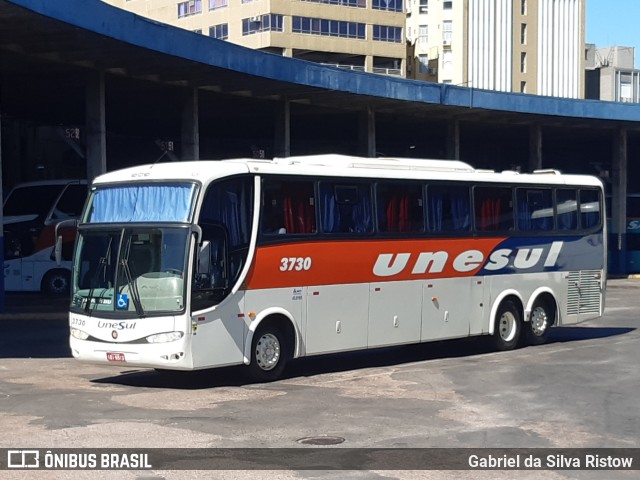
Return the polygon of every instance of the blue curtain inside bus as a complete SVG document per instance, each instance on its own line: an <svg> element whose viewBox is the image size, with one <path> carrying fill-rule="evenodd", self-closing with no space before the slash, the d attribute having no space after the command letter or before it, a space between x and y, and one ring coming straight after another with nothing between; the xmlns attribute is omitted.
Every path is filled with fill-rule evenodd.
<svg viewBox="0 0 640 480"><path fill-rule="evenodd" d="M186 222L190 220L196 185L190 184L178 184L174 185L141 185L125 187L112 187L95 190L92 201L92 206L86 221L90 223L148 222Z"/></svg>

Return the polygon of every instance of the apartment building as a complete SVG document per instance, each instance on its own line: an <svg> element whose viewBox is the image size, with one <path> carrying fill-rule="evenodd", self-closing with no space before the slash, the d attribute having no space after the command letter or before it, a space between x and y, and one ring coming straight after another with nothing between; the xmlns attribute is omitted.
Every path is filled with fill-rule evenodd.
<svg viewBox="0 0 640 480"><path fill-rule="evenodd" d="M570 98L584 98L585 0L407 0L408 76L412 78L500 91L525 93Z"/></svg>
<svg viewBox="0 0 640 480"><path fill-rule="evenodd" d="M627 103L640 103L640 70L635 68L635 47L616 46L599 48L592 44L588 44L586 59L586 98Z"/></svg>
<svg viewBox="0 0 640 480"><path fill-rule="evenodd" d="M404 76L406 57L405 23L406 17L402 0L155 0L103 0L108 3L146 17L250 48L285 56L356 70L391 75Z"/></svg>

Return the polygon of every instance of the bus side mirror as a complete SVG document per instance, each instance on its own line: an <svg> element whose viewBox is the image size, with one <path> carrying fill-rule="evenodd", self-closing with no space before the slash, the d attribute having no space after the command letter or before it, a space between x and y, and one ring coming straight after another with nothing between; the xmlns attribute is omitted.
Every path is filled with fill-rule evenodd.
<svg viewBox="0 0 640 480"><path fill-rule="evenodd" d="M67 219L57 223L55 226L55 239L54 254L56 263L59 267L62 262L62 252L63 240L62 236L59 232L61 228L77 228L78 224L78 219Z"/></svg>
<svg viewBox="0 0 640 480"><path fill-rule="evenodd" d="M201 245L199 246L197 262L197 274L201 274L208 275L211 273L211 245L210 241L203 241Z"/></svg>
<svg viewBox="0 0 640 480"><path fill-rule="evenodd" d="M57 266L60 266L62 262L62 246L63 242L62 237L61 235L56 237L56 240L54 250L55 259Z"/></svg>

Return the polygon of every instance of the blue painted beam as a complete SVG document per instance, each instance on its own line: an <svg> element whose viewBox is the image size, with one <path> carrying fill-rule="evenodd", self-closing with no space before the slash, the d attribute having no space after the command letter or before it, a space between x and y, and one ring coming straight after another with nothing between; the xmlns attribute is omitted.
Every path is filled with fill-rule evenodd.
<svg viewBox="0 0 640 480"><path fill-rule="evenodd" d="M227 42L154 21L108 5L98 0L3 0L42 15L94 33L157 52L228 70L297 85L419 104L433 104L507 112L602 120L640 122L640 105L590 100L577 100L512 93L506 93L403 79L338 69L252 50Z"/></svg>

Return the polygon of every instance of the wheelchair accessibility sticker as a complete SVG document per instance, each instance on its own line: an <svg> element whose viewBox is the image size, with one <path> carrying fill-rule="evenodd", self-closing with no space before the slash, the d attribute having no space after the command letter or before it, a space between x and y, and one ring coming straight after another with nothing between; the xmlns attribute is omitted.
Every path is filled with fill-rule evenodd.
<svg viewBox="0 0 640 480"><path fill-rule="evenodd" d="M116 308L119 309L128 309L129 303L129 299L127 294L119 294L117 295Z"/></svg>

